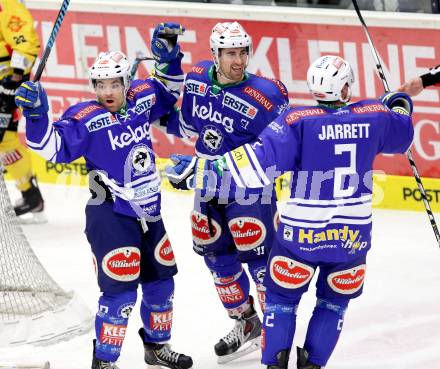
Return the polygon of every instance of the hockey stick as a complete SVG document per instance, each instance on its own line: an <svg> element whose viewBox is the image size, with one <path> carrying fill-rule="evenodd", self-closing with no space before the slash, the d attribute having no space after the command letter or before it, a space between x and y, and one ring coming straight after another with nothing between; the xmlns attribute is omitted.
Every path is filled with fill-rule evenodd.
<svg viewBox="0 0 440 369"><path fill-rule="evenodd" d="M53 27L48 41L41 59L36 72L33 78L33 82L36 82L40 80L43 71L47 62L47 60L50 54L59 30L68 8L70 0L63 0L61 7L58 14Z"/></svg>
<svg viewBox="0 0 440 369"><path fill-rule="evenodd" d="M432 211L420 176L415 162L413 158L412 153L410 149L408 149L407 156L423 201L430 222L439 247L440 247L440 234ZM353 5L367 37L370 48L378 73L383 85L385 92L389 92L390 90L389 86L387 81L376 49L373 43L367 26L364 20L359 8L356 0L352 0Z"/></svg>
<svg viewBox="0 0 440 369"><path fill-rule="evenodd" d="M50 369L50 365L49 362L43 362L41 363L0 363L0 368L3 369Z"/></svg>
<svg viewBox="0 0 440 369"><path fill-rule="evenodd" d="M140 63L141 62L147 60L155 60L154 58L150 57L136 57L135 61L133 63L130 73L132 79L134 79L134 77L137 71L138 67Z"/></svg>

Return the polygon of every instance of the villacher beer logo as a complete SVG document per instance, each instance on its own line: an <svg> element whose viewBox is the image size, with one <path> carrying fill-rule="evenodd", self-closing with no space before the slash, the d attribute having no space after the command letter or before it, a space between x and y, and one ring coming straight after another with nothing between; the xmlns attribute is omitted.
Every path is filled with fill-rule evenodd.
<svg viewBox="0 0 440 369"><path fill-rule="evenodd" d="M166 233L156 246L154 251L155 259L161 264L167 266L172 266L176 264L176 263L172 247L167 235Z"/></svg>
<svg viewBox="0 0 440 369"><path fill-rule="evenodd" d="M232 235L237 248L241 251L246 251L251 250L260 245L265 240L266 234L266 229L263 223L259 219L251 217L238 217L229 221L228 225Z"/></svg>
<svg viewBox="0 0 440 369"><path fill-rule="evenodd" d="M309 283L314 273L314 269L307 265L294 260L284 256L275 256L270 263L270 274L273 281L280 286L286 288L290 289L294 289L299 288Z"/></svg>
<svg viewBox="0 0 440 369"><path fill-rule="evenodd" d="M360 290L363 285L365 278L366 269L366 265L362 264L353 268L345 270L332 273L327 277L327 281L329 285L335 292L343 294L352 294Z"/></svg>
<svg viewBox="0 0 440 369"><path fill-rule="evenodd" d="M221 228L219 224L215 220L211 218L210 220L212 228L212 235L210 232L210 228L208 222L208 218L204 215L194 210L191 214L191 222L193 239L196 244L201 245L207 245L211 244L216 241L220 237L221 233Z"/></svg>
<svg viewBox="0 0 440 369"><path fill-rule="evenodd" d="M126 282L135 280L139 277L140 271L140 252L138 248L134 247L123 247L111 251L105 255L102 261L102 268L105 274L111 278L120 281Z"/></svg>

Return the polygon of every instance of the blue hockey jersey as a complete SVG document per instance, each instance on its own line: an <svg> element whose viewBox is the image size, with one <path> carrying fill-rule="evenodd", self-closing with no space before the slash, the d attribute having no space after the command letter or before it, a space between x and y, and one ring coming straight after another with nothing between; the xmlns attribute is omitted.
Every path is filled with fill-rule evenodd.
<svg viewBox="0 0 440 369"><path fill-rule="evenodd" d="M267 127L255 142L244 145L225 155L226 164L237 186L242 187L258 188L271 183L276 175L288 171L294 171L290 199L281 211L278 241L301 258L314 262L344 262L366 253L371 246L372 214L372 167L375 156L380 153L404 153L410 146L413 136L412 119L408 116L391 111L378 100L365 100L357 103L336 109L319 106L313 106L289 109Z"/></svg>
<svg viewBox="0 0 440 369"><path fill-rule="evenodd" d="M166 131L180 137L198 136L195 146L197 156L210 159L217 158L227 152L255 139L271 121L287 108L288 104L287 88L278 80L267 79L248 73L242 82L229 85L220 85L213 79L214 65L212 61L204 61L195 65L186 77L181 111L171 116Z"/></svg>
<svg viewBox="0 0 440 369"><path fill-rule="evenodd" d="M149 132L151 123L169 112L177 101L184 78L179 59L161 72L156 70L156 77L134 81L127 92L126 106L117 113L111 113L96 101L83 102L69 108L63 115L60 120L50 124L47 116L38 120L26 120L26 136L29 147L48 160L57 163L67 163L84 156L88 171L95 170L99 173L100 180L108 187L114 200L114 210L118 213L134 217L157 216L160 212L160 179L155 162L155 157Z"/></svg>

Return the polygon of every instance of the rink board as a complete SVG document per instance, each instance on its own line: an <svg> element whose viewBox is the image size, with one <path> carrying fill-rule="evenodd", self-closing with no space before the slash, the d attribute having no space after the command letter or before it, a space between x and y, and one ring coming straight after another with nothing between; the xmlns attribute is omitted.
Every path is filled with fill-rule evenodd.
<svg viewBox="0 0 440 369"><path fill-rule="evenodd" d="M421 211L425 210L418 187L414 178L407 176L400 176L380 174L374 174L373 201L373 206L379 208L409 210ZM50 183L60 185L87 186L88 182L87 170L83 159L76 160L75 162L68 164L52 163L45 160L36 154L32 154L32 158L34 169L38 174L38 178L40 182ZM433 211L440 212L440 179L434 178L422 178L428 200L429 200ZM289 177L285 176L278 179L276 187L278 198L285 199L289 197ZM170 161L166 159L158 159L158 165L162 181L162 190L169 191L175 191L168 181L164 173L164 167ZM179 191L182 193L191 193L189 192ZM7 174L5 179L10 179Z"/></svg>
<svg viewBox="0 0 440 369"><path fill-rule="evenodd" d="M352 87L353 102L365 98L374 98L383 94L383 86L376 74L376 69L366 37L354 10L303 8L272 6L256 6L156 1L76 0L71 2L41 80L48 93L51 118L57 120L70 105L86 99L95 98L88 80L87 69L99 52L110 49L121 49L132 62L137 54L151 56L150 46L152 33L157 23L165 21L180 22L186 26L186 33L178 39L184 54L182 62L184 72L191 70L192 65L198 61L212 58L209 47L209 37L212 28L217 22L238 19L252 37L254 54L248 68L249 72L281 80L289 90L289 97L291 105L305 105L316 104L311 98L306 83L306 72L311 61L324 54L337 54L349 61L354 71L356 81ZM406 80L426 72L428 68L438 64L440 53L440 24L438 14L370 12L363 13L381 60L390 88L394 89ZM413 100L415 105L413 119L415 131L412 152L420 174L425 177L440 177L440 90L433 87L425 90ZM41 37L42 44L46 44L61 1L57 0L29 0L25 2L35 17L37 31ZM189 154L194 153L194 140L175 139L152 126L151 137L156 153L161 157L168 157L175 152ZM374 169L383 170L388 174L411 176L411 170L405 155L387 155L376 158ZM144 78L151 72L154 63L144 62L139 66L137 77Z"/></svg>

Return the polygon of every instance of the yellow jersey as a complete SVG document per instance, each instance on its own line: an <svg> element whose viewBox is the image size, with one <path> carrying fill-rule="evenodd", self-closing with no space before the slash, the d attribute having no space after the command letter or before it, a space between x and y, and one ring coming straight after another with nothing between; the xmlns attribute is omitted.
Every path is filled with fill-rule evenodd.
<svg viewBox="0 0 440 369"><path fill-rule="evenodd" d="M0 80L13 74L14 70L22 70L24 75L29 74L35 61L40 49L40 42L34 26L34 21L31 14L19 0L0 0Z"/></svg>

